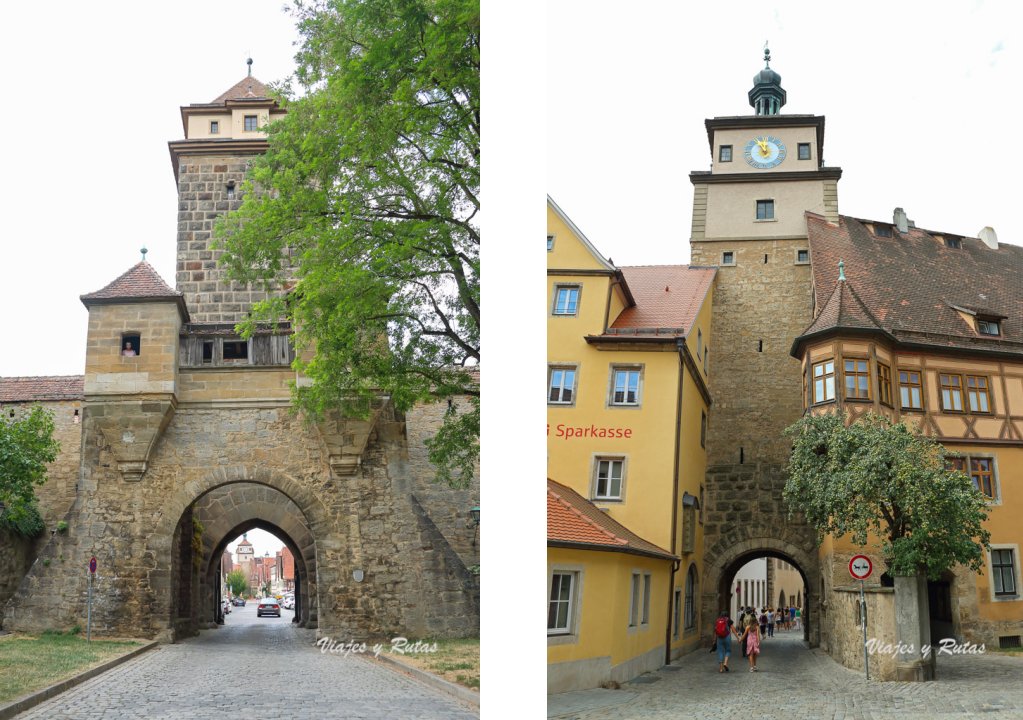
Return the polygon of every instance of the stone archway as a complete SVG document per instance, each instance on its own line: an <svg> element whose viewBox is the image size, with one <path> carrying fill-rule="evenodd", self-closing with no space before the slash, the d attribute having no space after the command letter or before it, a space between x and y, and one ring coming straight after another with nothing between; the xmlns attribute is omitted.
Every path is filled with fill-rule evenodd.
<svg viewBox="0 0 1023 720"><path fill-rule="evenodd" d="M193 505L195 515L200 518L205 528L203 536L203 554L206 570L202 577L202 606L204 611L215 611L214 591L220 587L213 582L223 553L228 543L241 534L255 528L265 529L278 537L290 550L295 560L296 582L301 585L300 598L296 608L296 618L302 627L316 627L317 610L315 602L316 552L315 539L307 526L301 509L289 498L275 488L255 483L233 483L211 490ZM200 624L210 621L213 617L200 617Z"/></svg>
<svg viewBox="0 0 1023 720"><path fill-rule="evenodd" d="M317 570L317 550L320 538L326 538L345 518L338 518L328 521L326 510L312 492L298 481L286 475L272 472L264 467L230 466L218 468L201 479L185 483L168 499L161 517L149 539L147 550L156 561L149 575L154 620L160 641L172 641L183 635L191 634L199 623L200 592L199 581L206 575L196 566L194 586L184 587L186 575L191 577L192 569L180 565L182 557L192 557L188 547L193 530L191 522L195 508L206 498L226 516L217 526L218 547L228 532L249 522L254 528L260 522L277 526L293 542L296 561L300 556L307 571L304 609L309 625L318 621ZM187 618L176 617L181 606L192 608ZM238 485L237 494L230 489Z"/></svg>
<svg viewBox="0 0 1023 720"><path fill-rule="evenodd" d="M812 647L820 645L820 599L815 591L820 581L820 571L816 553L778 537L756 536L747 532L744 538L723 538L707 551L704 569L705 580L701 597L701 612L705 619L716 618L723 607L727 609L731 593L731 581L737 571L750 560L761 557L773 557L783 559L798 569L803 579L805 591L802 606L804 640ZM705 622L704 645L712 641L713 622Z"/></svg>

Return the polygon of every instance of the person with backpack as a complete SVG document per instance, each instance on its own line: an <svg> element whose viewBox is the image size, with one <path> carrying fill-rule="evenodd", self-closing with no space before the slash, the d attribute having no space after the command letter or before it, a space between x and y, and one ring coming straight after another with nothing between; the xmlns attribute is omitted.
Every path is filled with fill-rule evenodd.
<svg viewBox="0 0 1023 720"><path fill-rule="evenodd" d="M717 653L719 664L719 673L730 672L728 665L728 661L730 656L732 627L733 623L728 614L727 609L721 612L715 623L714 629L716 640Z"/></svg>
<svg viewBox="0 0 1023 720"><path fill-rule="evenodd" d="M760 631L761 639L767 635L767 631L768 619L765 608L761 608L759 619Z"/></svg>
<svg viewBox="0 0 1023 720"><path fill-rule="evenodd" d="M774 632L776 613L774 607L768 608L767 615L767 637L774 637Z"/></svg>

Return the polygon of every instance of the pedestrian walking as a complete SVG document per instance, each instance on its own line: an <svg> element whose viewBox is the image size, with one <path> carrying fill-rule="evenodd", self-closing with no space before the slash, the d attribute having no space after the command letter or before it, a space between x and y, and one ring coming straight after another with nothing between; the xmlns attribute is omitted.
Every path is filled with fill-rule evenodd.
<svg viewBox="0 0 1023 720"><path fill-rule="evenodd" d="M795 606L789 606L789 615L790 627L795 627L796 610Z"/></svg>
<svg viewBox="0 0 1023 720"><path fill-rule="evenodd" d="M728 661L730 656L732 628L733 622L730 618L727 611L722 611L715 624L715 630L717 654L719 663L719 673L730 672L728 665Z"/></svg>
<svg viewBox="0 0 1023 720"><path fill-rule="evenodd" d="M776 614L774 608L768 608L767 615L767 637L773 637L774 633L775 621Z"/></svg>
<svg viewBox="0 0 1023 720"><path fill-rule="evenodd" d="M758 620L759 621L761 637L765 637L767 633L767 628L768 620L765 608L760 608L760 614Z"/></svg>
<svg viewBox="0 0 1023 720"><path fill-rule="evenodd" d="M751 615L747 619L747 623L739 640L744 644L749 661L750 672L757 672L757 659L760 652L760 627L756 617Z"/></svg>
<svg viewBox="0 0 1023 720"><path fill-rule="evenodd" d="M801 629L801 609L797 607L795 610L794 623L795 621L795 627L797 630Z"/></svg>

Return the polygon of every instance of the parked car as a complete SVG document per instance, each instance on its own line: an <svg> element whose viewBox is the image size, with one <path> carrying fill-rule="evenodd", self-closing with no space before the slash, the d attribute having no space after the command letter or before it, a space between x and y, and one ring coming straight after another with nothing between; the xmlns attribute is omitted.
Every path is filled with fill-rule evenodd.
<svg viewBox="0 0 1023 720"><path fill-rule="evenodd" d="M281 604L284 609L294 610L294 598L289 596L285 596Z"/></svg>
<svg viewBox="0 0 1023 720"><path fill-rule="evenodd" d="M261 617L264 615L273 615L277 617L281 617L281 608L279 602L274 598L263 598L257 607L257 617Z"/></svg>
<svg viewBox="0 0 1023 720"><path fill-rule="evenodd" d="M233 605L237 607L246 607L246 600L240 597L236 597L233 601Z"/></svg>

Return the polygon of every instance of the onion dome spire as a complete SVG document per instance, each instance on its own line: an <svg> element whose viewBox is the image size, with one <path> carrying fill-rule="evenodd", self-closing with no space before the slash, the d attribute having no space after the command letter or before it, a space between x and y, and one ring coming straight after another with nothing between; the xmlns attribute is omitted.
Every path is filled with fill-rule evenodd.
<svg viewBox="0 0 1023 720"><path fill-rule="evenodd" d="M780 109L786 102L787 96L785 91L781 86L781 75L770 68L769 63L771 58L769 49L765 42L764 53L765 68L753 78L754 86L748 93L749 103L755 110L755 115L776 115L780 113Z"/></svg>

